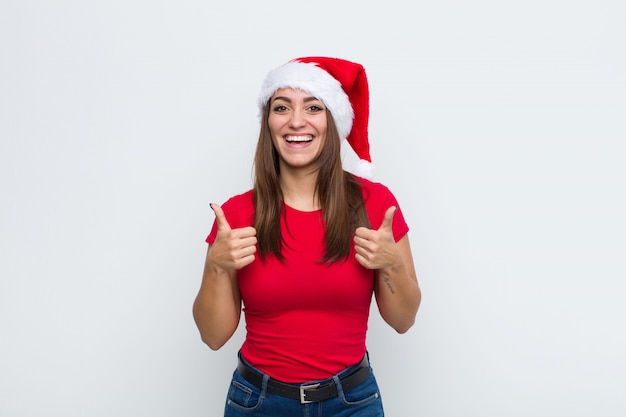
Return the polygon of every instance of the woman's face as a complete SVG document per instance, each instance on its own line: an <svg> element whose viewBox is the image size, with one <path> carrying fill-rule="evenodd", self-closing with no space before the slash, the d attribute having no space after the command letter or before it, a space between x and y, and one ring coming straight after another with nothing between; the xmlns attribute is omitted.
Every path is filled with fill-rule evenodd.
<svg viewBox="0 0 626 417"><path fill-rule="evenodd" d="M302 90L289 88L283 88L277 90L270 99L268 104L270 108L268 122L274 145L280 157L280 163L282 168L300 169L305 168L315 168L314 163L322 148L326 139L327 125L326 107L321 101Z"/></svg>

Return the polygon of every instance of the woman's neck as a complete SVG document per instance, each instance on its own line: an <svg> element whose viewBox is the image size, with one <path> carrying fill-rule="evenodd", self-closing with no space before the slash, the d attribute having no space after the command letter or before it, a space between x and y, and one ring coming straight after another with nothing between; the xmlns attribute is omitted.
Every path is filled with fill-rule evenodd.
<svg viewBox="0 0 626 417"><path fill-rule="evenodd" d="M282 171L280 181L284 202L288 206L301 211L314 211L321 208L316 192L317 176L317 171L308 173L299 172L295 173Z"/></svg>

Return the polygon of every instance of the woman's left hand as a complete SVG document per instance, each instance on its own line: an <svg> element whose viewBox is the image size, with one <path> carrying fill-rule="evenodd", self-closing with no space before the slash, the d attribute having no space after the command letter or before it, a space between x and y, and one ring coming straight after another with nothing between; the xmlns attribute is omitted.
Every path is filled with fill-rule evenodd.
<svg viewBox="0 0 626 417"><path fill-rule="evenodd" d="M364 267L370 269L381 269L395 266L403 262L402 256L393 236L392 225L394 215L397 209L397 206L391 206L385 213L383 221L378 230L369 229L365 227L360 227L356 229L354 238L356 254L356 260Z"/></svg>

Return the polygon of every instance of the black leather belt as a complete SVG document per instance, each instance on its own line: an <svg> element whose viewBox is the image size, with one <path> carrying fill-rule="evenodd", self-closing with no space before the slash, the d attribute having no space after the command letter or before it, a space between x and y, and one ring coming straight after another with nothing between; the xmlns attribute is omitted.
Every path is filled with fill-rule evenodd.
<svg viewBox="0 0 626 417"><path fill-rule="evenodd" d="M295 384L287 384L271 378L268 380L267 391L271 393L298 400L303 404L322 401L331 398L335 397L339 394L334 380L324 384L315 383ZM343 391L346 392L354 388L366 380L370 373L369 361L366 354L363 359L352 372L340 378ZM262 389L263 376L253 370L246 364L239 359L238 370L239 374L249 382L258 388Z"/></svg>

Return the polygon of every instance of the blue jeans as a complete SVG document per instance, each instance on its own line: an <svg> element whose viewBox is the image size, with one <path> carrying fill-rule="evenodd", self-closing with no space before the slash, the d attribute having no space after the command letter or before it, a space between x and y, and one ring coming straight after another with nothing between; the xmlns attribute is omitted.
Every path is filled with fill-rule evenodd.
<svg viewBox="0 0 626 417"><path fill-rule="evenodd" d="M248 366L259 374L263 376L263 385L262 389L257 388L242 377L237 370L234 371L227 397L224 416L229 417L366 417L383 417L384 415L381 397L375 377L370 366L370 374L364 382L347 392L343 391L340 378L355 369L357 365L346 369L338 374L325 380L309 382L323 384L334 380L339 396L318 402L303 404L298 400L267 392L267 382L269 377L248 364Z"/></svg>

